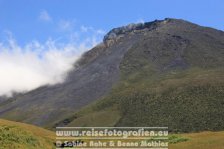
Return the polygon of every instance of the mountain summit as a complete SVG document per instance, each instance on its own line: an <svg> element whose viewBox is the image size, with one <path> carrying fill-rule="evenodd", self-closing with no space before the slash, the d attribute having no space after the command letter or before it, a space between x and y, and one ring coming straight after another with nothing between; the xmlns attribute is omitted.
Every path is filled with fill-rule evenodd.
<svg viewBox="0 0 224 149"><path fill-rule="evenodd" d="M116 41L120 39L121 38L122 38L130 33L143 32L150 31L155 29L161 25L161 24L165 24L165 23L170 20L168 19L164 19L166 20L156 20L152 22L141 23L135 24L130 24L126 26L121 27L112 29L112 30L105 35L103 40L104 42L104 43L108 44L108 41L110 44L110 41Z"/></svg>
<svg viewBox="0 0 224 149"><path fill-rule="evenodd" d="M212 28L204 27L182 20L169 18L164 20L156 20L152 22L133 24L113 29L105 35L103 42L84 54L74 66L74 70L69 73L67 80L63 83L52 86L44 86L30 92L19 95L0 103L0 117L7 119L25 122L48 127L52 127L56 125L81 126L168 126L171 131L185 132L207 130L219 130L224 129L224 77L224 32Z"/></svg>

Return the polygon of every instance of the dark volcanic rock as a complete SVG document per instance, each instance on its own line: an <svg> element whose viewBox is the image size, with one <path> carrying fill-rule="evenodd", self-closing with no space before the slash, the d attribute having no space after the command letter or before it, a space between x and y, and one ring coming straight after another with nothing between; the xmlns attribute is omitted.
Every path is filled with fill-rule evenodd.
<svg viewBox="0 0 224 149"><path fill-rule="evenodd" d="M166 20L155 21L142 24L132 24L111 30L104 38L103 43L100 44L84 54L80 60L74 65L74 69L69 74L67 80L63 83L52 86L44 86L27 93L18 95L9 100L9 102L2 104L0 103L0 117L3 118L25 122L43 126L51 126L61 120L65 119L81 108L106 95L117 82L119 82L120 76L120 67L125 66L124 70L128 72L143 66L143 64L134 62L143 60L149 62L158 70L162 72L178 68L185 69L191 66L201 67L213 67L222 64L223 58L218 59L214 58L222 54L224 42L224 36L223 32L209 28L202 27L182 20L170 19L164 19ZM208 61L212 59L212 63L209 63L205 66L204 62L204 58ZM213 57L208 57L208 55L213 55Z"/></svg>
<svg viewBox="0 0 224 149"><path fill-rule="evenodd" d="M78 110L82 107L90 103L108 93L113 85L119 80L119 65L121 60L123 56L133 44L139 40L140 35L133 35L128 38L122 40L117 44L107 47L101 44L84 54L83 56L77 64L75 69L69 73L67 80L63 83L52 86L44 86L32 91L22 95L14 97L14 101L6 105L2 106L0 104L0 117L2 117L16 120L34 124L44 126L51 124L57 121ZM16 113L16 117L8 117L8 113Z"/></svg>
<svg viewBox="0 0 224 149"><path fill-rule="evenodd" d="M149 31L155 29L160 26L162 22L165 22L169 20L170 19L166 19L164 20L156 20L152 22L141 23L135 24L130 24L126 26L118 27L120 28L115 28L113 29L104 36L103 42L108 46L109 46L120 39L121 38L125 37L126 36L130 33L133 33L139 31Z"/></svg>

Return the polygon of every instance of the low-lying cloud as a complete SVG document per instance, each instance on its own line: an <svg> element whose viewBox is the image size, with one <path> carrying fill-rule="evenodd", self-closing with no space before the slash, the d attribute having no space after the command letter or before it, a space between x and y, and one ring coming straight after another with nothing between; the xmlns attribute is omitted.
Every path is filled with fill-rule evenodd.
<svg viewBox="0 0 224 149"><path fill-rule="evenodd" d="M69 70L73 69L73 64L80 56L83 52L89 49L97 43L94 38L85 42L79 44L71 43L62 44L56 43L50 39L44 43L40 43L37 41L33 41L23 46L18 45L15 39L9 38L6 43L0 42L0 96L6 95L7 96L11 96L13 92L24 92L32 90L43 85L49 84L50 85L62 82L65 78L66 74Z"/></svg>

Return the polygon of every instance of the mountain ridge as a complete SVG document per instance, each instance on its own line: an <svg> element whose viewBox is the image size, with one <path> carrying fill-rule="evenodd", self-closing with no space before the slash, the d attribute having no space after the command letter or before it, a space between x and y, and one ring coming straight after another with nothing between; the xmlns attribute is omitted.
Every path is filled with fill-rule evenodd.
<svg viewBox="0 0 224 149"><path fill-rule="evenodd" d="M102 125L115 125L113 126L125 125L154 124L159 125L162 123L154 123L149 120L143 121L131 117L130 113L134 114L130 105L126 109L123 104L127 104L129 99L137 102L134 104L140 105L139 109L135 109L139 118L142 109L147 111L147 107L143 106L140 101L144 102L143 97L145 96L147 102L152 102L150 98L158 96L161 97L158 101L163 102L165 92L152 93L154 96L148 94L153 91L155 87L160 89L163 87L158 87L154 82L166 82L168 78L175 80L179 85L168 84L163 88L169 88L182 87L184 90L179 93L171 92L166 93L168 97L176 96L180 94L186 96L187 92L192 93L192 98L190 93L189 98L191 99L198 94L190 91L192 87L191 85L186 90L180 80L176 80L175 77L179 77L190 84L193 82L187 80L189 77L195 80L204 82L203 87L207 84L211 84L213 82L198 79L200 75L207 79L211 76L215 77L214 82L217 82L221 77L223 66L224 33L221 31L196 25L183 20L175 19L164 19L143 24L131 25L113 29L105 36L103 42L84 54L74 65L75 69L68 74L68 77L64 83L53 86L45 86L24 94L12 98L10 102L5 104L0 104L0 116L7 119L25 122L46 127L52 127L56 124L64 125L64 121L69 120L69 125L76 124L91 126L92 122L82 120L92 114L84 110L91 105L105 116L114 112L115 117L106 123L102 123ZM182 129L178 127L183 124L181 117L177 123L177 127L178 131L194 131L191 127ZM96 113L95 117L99 122L95 125L100 125L99 113L93 110L92 113ZM211 97L209 95L205 98L211 98L216 95L212 93L220 87L216 86L211 93ZM195 130L209 129L204 125ZM105 106L109 109L110 113L104 113ZM211 87L205 87L202 92L207 91ZM165 104L161 108L169 110ZM122 108L130 112L125 114ZM172 125L169 118L167 120L168 124ZM199 103L204 101L197 97ZM218 99L218 103L222 103L222 99ZM143 118L150 113L144 113ZM212 129L218 129L210 124ZM189 116L190 121L195 120ZM224 94L220 91L220 97ZM154 113L160 112L154 109ZM218 111L212 114L220 114ZM222 80L220 85L222 91ZM191 70L193 74L188 74ZM207 73L208 77L202 73ZM169 114L174 114L172 110ZM184 101L177 100L179 103ZM86 112L84 116L82 111ZM136 124L135 121L141 121ZM201 115L205 116L202 111ZM220 130L223 126L218 127ZM97 104L95 108L95 100ZM170 127L174 130L174 126ZM175 78L169 78L171 76ZM132 92L137 94L131 94ZM133 97L127 95L133 95ZM115 99L121 99L121 101Z"/></svg>

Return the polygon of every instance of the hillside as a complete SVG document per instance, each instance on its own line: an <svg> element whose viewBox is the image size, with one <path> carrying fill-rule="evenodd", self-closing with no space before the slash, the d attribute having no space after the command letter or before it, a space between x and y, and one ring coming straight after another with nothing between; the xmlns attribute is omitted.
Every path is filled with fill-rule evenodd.
<svg viewBox="0 0 224 149"><path fill-rule="evenodd" d="M70 121L69 126L165 126L169 126L170 131L179 132L187 132L207 130L223 130L223 101L224 97L223 76L223 71L215 70L203 71L194 69L189 71L176 74L169 74L163 77L161 81L155 80L143 80L141 84L122 82L124 83L114 88L110 94L95 103L88 106L67 119L65 122ZM125 86L124 90L121 89Z"/></svg>
<svg viewBox="0 0 224 149"><path fill-rule="evenodd" d="M173 135L181 138L189 139L186 141L175 143L170 143L169 145L169 149L224 149L224 143L223 141L224 137L224 133L223 131L221 132L207 132L195 133L185 134Z"/></svg>
<svg viewBox="0 0 224 149"><path fill-rule="evenodd" d="M74 70L70 72L67 79L64 83L53 86L45 86L24 94L16 96L3 103L0 103L0 117L7 119L25 122L51 128L57 125L78 126L168 126L171 132L194 132L206 130L224 130L224 74L224 32L210 28L200 26L183 20L173 19L166 19L149 22L142 24L131 24L127 26L116 28L110 31L105 37L102 43L92 49L83 55L81 59L74 65Z"/></svg>
<svg viewBox="0 0 224 149"><path fill-rule="evenodd" d="M55 138L55 133L35 126L25 124L1 119L0 122L0 142L1 144L0 149L14 149L12 148L21 149L51 149L55 148L54 144ZM224 131L219 131L221 132L203 132L199 133L177 134L171 134L169 138L169 148L172 149L189 149L187 148L194 149L200 149L198 148L208 149L212 148L213 149L223 149L224 147L224 141L223 143L224 135Z"/></svg>
<svg viewBox="0 0 224 149"><path fill-rule="evenodd" d="M38 127L22 123L14 122L0 119L0 145L1 143L0 149L44 149L50 149L55 148L53 142L54 144L55 137L55 133Z"/></svg>
<svg viewBox="0 0 224 149"><path fill-rule="evenodd" d="M224 51L223 32L218 31L208 28L201 27L181 20L169 20L170 24L160 28L153 32L152 31L139 42L133 45L124 56L120 64L121 77L120 82L113 86L112 91L98 101L84 108L78 112L64 120L65 125L72 126L164 126L168 126L171 132L187 132L207 130L223 130L224 114L224 80L223 75ZM59 125L63 124L62 120Z"/></svg>

